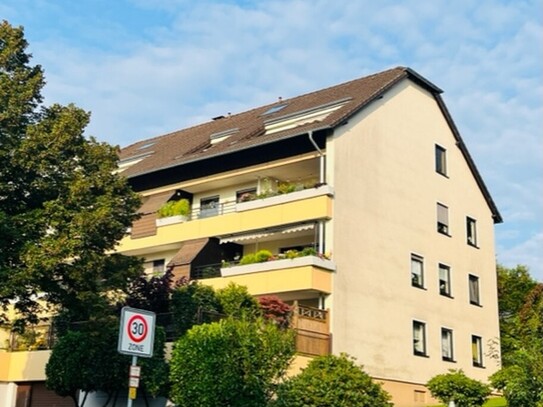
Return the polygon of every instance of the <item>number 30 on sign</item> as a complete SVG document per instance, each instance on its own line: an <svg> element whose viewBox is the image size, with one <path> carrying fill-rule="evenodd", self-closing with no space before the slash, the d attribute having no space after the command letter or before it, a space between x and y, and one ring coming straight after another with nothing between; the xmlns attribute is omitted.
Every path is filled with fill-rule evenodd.
<svg viewBox="0 0 543 407"><path fill-rule="evenodd" d="M155 316L154 312L127 307L123 307L121 315L119 334L118 352L124 354L145 357L152 357L154 340Z"/></svg>

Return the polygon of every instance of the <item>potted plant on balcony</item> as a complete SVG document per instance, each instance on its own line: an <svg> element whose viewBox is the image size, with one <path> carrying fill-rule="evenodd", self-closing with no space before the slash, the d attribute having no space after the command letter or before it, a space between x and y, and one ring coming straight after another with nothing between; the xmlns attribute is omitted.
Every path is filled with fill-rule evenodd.
<svg viewBox="0 0 543 407"><path fill-rule="evenodd" d="M182 199L175 201L169 201L164 204L158 211L157 226L161 226L174 223L178 223L183 222L187 220L189 216L191 211L190 202L186 199Z"/></svg>

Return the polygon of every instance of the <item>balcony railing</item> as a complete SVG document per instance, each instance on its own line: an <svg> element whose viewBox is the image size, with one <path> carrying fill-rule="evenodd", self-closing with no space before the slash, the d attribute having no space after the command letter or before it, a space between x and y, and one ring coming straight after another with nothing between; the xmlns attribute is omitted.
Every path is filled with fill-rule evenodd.
<svg viewBox="0 0 543 407"><path fill-rule="evenodd" d="M196 266L191 268L190 278L193 280L197 280L210 278L221 277L221 263L217 263L215 264L211 264L200 266Z"/></svg>

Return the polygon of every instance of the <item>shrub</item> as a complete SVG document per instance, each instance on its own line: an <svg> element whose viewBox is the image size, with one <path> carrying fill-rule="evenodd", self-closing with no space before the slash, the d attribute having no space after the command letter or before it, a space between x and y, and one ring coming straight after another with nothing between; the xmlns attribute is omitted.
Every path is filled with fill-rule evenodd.
<svg viewBox="0 0 543 407"><path fill-rule="evenodd" d="M279 297L275 296L265 296L259 298L258 302L261 310L265 319L273 321L277 325L282 328L287 328L290 324L290 318L292 307L282 301Z"/></svg>
<svg viewBox="0 0 543 407"><path fill-rule="evenodd" d="M448 405L453 400L458 407L481 407L485 402L491 392L490 387L480 381L467 377L462 370L451 370L448 373L435 376L426 384L433 397L437 398L443 403Z"/></svg>
<svg viewBox="0 0 543 407"><path fill-rule="evenodd" d="M273 256L273 255L270 250L262 249L264 250L259 250L255 255L255 261L259 263L262 262L266 262L270 260Z"/></svg>
<svg viewBox="0 0 543 407"><path fill-rule="evenodd" d="M312 247L307 247L303 249L300 255L301 256L313 256L317 255L317 251Z"/></svg>
<svg viewBox="0 0 543 407"><path fill-rule="evenodd" d="M255 253L250 253L245 255L241 258L241 259L239 263L241 265L251 264L256 263Z"/></svg>
<svg viewBox="0 0 543 407"><path fill-rule="evenodd" d="M216 291L216 295L221 305L224 315L236 317L248 317L251 319L258 316L260 313L259 305L256 299L248 292L247 287L230 282L226 287Z"/></svg>
<svg viewBox="0 0 543 407"><path fill-rule="evenodd" d="M338 406L361 407L388 407L392 406L388 401L390 397L387 392L382 389L380 385L372 381L371 377L363 371L362 367L355 364L354 359L342 353L339 357L334 355L321 356L312 360L307 367L300 374L289 379L279 386L276 402L271 406L278 407L334 407Z"/></svg>
<svg viewBox="0 0 543 407"><path fill-rule="evenodd" d="M167 202L160 208L157 215L161 218L175 216L188 216L191 210L190 206L190 202L186 199L179 199L181 200Z"/></svg>

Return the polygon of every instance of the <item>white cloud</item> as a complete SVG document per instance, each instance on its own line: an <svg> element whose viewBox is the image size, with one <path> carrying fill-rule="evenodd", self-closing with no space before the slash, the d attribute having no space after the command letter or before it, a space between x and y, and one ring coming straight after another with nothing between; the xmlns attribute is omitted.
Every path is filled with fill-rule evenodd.
<svg viewBox="0 0 543 407"><path fill-rule="evenodd" d="M507 2L462 0L421 2L417 0L349 1L304 0L259 2L160 0L128 0L132 8L126 15L158 13L163 20L143 20L146 25L134 33L123 13L114 21L111 14L93 14L90 26L85 26L85 16L73 15L50 1L40 2L50 21L39 21L47 30L30 46L38 62L44 65L48 81L45 93L47 101L74 102L93 113L89 132L104 140L123 145L177 129L229 112L237 112L284 97L297 95L397 65L410 66L445 90L444 97L455 121L506 221L497 231L498 244L511 259L515 256L532 268L539 267L526 236L538 236L543 226L543 136L543 25L541 19L543 3L538 0ZM16 10L22 23L26 15L32 24L39 20L27 6ZM72 40L72 34L82 37L84 46ZM110 37L111 41L102 48L96 46ZM72 31L63 33L60 26Z"/></svg>
<svg viewBox="0 0 543 407"><path fill-rule="evenodd" d="M498 248L498 261L502 264L508 267L513 267L519 264L529 265L530 270L530 274L539 281L543 282L543 233L539 233L530 237L519 244L509 248Z"/></svg>

